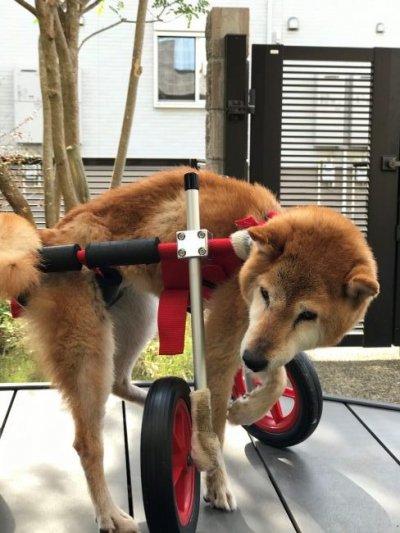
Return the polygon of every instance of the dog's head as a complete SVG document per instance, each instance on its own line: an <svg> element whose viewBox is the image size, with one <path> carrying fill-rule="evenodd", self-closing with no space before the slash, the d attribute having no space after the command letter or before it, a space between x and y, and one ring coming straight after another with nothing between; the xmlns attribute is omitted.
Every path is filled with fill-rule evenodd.
<svg viewBox="0 0 400 533"><path fill-rule="evenodd" d="M307 206L292 209L274 218L266 224L249 229L249 235L254 242L249 257L240 271L240 282L242 294L249 308L249 325L242 342L241 355L246 365L255 372L287 363L300 351L318 347L335 345L364 316L370 302L379 292L376 264L372 253L363 235L352 222L333 210L321 207Z"/></svg>

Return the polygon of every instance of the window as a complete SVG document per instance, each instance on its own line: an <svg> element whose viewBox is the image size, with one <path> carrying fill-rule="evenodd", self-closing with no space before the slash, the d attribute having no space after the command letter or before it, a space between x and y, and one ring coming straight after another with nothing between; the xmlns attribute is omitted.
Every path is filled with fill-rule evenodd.
<svg viewBox="0 0 400 533"><path fill-rule="evenodd" d="M203 107L206 93L206 61L205 40L204 36L182 34L184 35L157 35L156 40L156 93L155 102L157 106L174 107Z"/></svg>

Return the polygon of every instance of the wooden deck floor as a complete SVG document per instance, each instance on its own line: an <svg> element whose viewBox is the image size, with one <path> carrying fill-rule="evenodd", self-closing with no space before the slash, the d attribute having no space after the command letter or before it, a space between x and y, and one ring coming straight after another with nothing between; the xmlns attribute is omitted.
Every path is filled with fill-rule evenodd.
<svg viewBox="0 0 400 533"><path fill-rule="evenodd" d="M211 510L202 501L198 533L275 533L299 531L305 533L379 533L400 532L400 411L326 400L320 426L307 441L290 449L281 450L270 448L252 440L242 428L229 426L226 439L227 467L238 503L238 510L232 514ZM52 390L0 390L0 425L3 429L0 442L0 533L97 533L91 505L78 459L72 447L73 431L71 420L57 393ZM126 404L125 410L120 400L113 398L109 401L105 427L106 471L112 492L118 504L127 510L133 498L135 516L143 532L147 532L142 502L139 471L139 435L141 420L141 408Z"/></svg>

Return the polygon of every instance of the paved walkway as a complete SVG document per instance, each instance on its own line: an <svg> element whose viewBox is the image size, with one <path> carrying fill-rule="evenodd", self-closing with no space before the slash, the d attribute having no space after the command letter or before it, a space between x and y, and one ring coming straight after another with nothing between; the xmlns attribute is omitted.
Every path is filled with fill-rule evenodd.
<svg viewBox="0 0 400 533"><path fill-rule="evenodd" d="M232 514L211 510L202 501L198 533L285 533L294 531L308 533L392 533L400 531L400 411L355 405L333 401L325 401L322 419L315 433L305 442L290 449L273 449L252 440L241 427L228 427L226 442L227 467L238 503L238 510ZM93 512L78 459L72 448L73 432L71 419L54 390L0 390L0 424L3 430L0 440L0 533L97 533ZM121 400L110 398L105 425L106 471L112 492L118 504L127 509L132 495L135 515L143 532L147 532L143 508L139 475L139 436L142 409L126 404L125 415Z"/></svg>

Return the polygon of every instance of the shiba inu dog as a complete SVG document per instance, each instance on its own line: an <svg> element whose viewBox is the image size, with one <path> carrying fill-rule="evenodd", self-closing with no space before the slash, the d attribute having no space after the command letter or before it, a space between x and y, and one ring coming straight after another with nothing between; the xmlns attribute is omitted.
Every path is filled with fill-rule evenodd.
<svg viewBox="0 0 400 533"><path fill-rule="evenodd" d="M369 304L379 291L376 263L365 238L352 222L330 209L304 206L283 211L273 194L262 186L219 176L207 171L199 171L201 227L208 229L215 238L229 236L236 231L235 220L251 217L260 222L266 221L270 210L279 213L267 223L249 228L249 254L239 271L216 288L208 304L206 328L208 386L211 394L213 428L222 445L226 418L237 424L248 424L259 419L279 397L286 383L285 364L301 350L336 344L364 315ZM0 296L11 298L24 294L26 302L24 316L28 325L30 342L44 368L69 405L75 424L76 435L74 445L80 457L101 531L138 532L135 521L115 505L107 487L103 466L102 424L107 397L112 392L124 399L144 403L145 393L131 383L131 370L145 343L154 334L157 299L163 289L159 264L120 267L123 291L118 301L107 309L93 271L85 268L78 272L44 273L40 271L40 247L76 243L83 247L90 242L158 237L165 242L175 241L175 234L186 227L186 215L183 176L192 169L178 168L108 192L88 203L73 209L52 229L36 230L26 220L13 214L0 214ZM229 488L225 470L222 463L216 470L207 473L207 500L216 508L235 510L235 499ZM234 375L242 362L263 377L263 384L248 397L229 404Z"/></svg>

